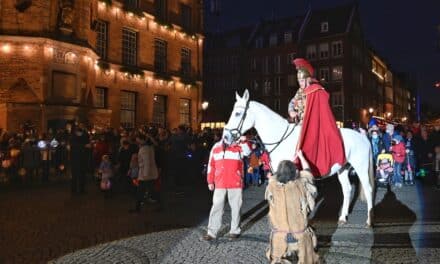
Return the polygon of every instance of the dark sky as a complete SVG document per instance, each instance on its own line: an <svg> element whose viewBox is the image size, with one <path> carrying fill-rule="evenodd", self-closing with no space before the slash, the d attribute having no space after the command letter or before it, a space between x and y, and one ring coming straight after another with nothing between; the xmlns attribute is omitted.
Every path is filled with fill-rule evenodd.
<svg viewBox="0 0 440 264"><path fill-rule="evenodd" d="M435 81L440 81L440 49L439 45L440 37L437 27L440 23L440 0L425 0L413 1L391 0L358 0L365 38L369 41L378 52L391 66L393 71L400 71L413 73L417 77L422 99L440 110L440 88L434 88ZM226 30L245 25L255 24L260 18L283 17L299 14L304 14L310 4L315 8L330 7L353 2L353 0L218 0L220 7L220 16L216 17L210 13L210 5L212 0L205 0L208 9L206 15L206 30Z"/></svg>

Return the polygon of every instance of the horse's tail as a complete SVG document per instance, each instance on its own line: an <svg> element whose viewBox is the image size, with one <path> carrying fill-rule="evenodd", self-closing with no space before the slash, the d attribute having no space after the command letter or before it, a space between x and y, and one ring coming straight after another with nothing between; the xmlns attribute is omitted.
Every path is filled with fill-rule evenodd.
<svg viewBox="0 0 440 264"><path fill-rule="evenodd" d="M370 184L370 185L374 191L375 178L374 177L374 172L373 157L371 147L369 149L369 155L368 176ZM360 181L360 188L359 197L361 200L362 201L366 202L366 197L364 191L362 187L362 183Z"/></svg>

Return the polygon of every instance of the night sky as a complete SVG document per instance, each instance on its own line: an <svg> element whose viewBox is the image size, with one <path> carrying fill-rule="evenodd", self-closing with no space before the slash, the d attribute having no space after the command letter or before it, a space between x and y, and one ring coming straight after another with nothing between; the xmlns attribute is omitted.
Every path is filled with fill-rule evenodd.
<svg viewBox="0 0 440 264"><path fill-rule="evenodd" d="M364 36L391 67L394 72L410 72L416 76L420 90L422 100L437 108L436 112L440 114L440 88L434 88L435 82L440 81L440 49L439 45L440 35L436 28L440 23L440 0L403 1L399 0L358 0ZM325 8L353 2L353 0L233 0L218 0L220 8L220 13L218 17L209 11L212 0L205 0L207 10L205 14L207 31L222 31L253 24L261 18L284 17L305 13L310 4L315 8Z"/></svg>

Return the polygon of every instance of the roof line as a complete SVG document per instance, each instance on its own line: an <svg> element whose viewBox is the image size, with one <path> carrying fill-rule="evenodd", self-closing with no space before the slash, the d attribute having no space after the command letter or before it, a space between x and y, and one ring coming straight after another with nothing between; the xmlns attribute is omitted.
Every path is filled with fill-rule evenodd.
<svg viewBox="0 0 440 264"><path fill-rule="evenodd" d="M349 32L352 25L355 12L356 7L357 6L353 5L349 20L349 22L347 24L346 31L344 32L348 33Z"/></svg>

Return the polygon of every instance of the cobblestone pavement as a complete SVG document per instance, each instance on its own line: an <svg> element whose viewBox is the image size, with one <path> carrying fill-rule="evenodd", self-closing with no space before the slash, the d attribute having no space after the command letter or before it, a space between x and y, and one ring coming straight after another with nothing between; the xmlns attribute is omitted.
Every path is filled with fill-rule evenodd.
<svg viewBox="0 0 440 264"><path fill-rule="evenodd" d="M323 184L322 202L312 222L317 231L319 243L319 253L326 263L440 263L440 236L439 207L438 192L431 187L419 183L415 186L395 190L377 189L374 228L365 228L366 205L361 202L356 202L349 217L349 223L343 226L337 226L337 213L342 199L335 179ZM264 203L259 203L263 194L263 188L246 192L245 201L244 232L240 239L232 242L222 236L216 242L207 242L199 239L205 232L206 221L195 228L187 228L143 235L116 241L72 253L53 261L53 263L240 263L267 263L264 253L268 243L269 231Z"/></svg>
<svg viewBox="0 0 440 264"><path fill-rule="evenodd" d="M68 183L57 183L50 186L30 186L23 188L16 188L0 189L0 263L43 263L73 251L94 246L98 244L148 233L196 226L205 219L210 207L210 193L204 185L187 190L183 196L168 192L163 195L164 205L163 210L158 212L155 205L149 203L141 214L129 214L128 210L134 207L134 200L130 194L116 194L109 199L105 199L96 184L88 183L87 194L74 196L70 195L70 189Z"/></svg>

